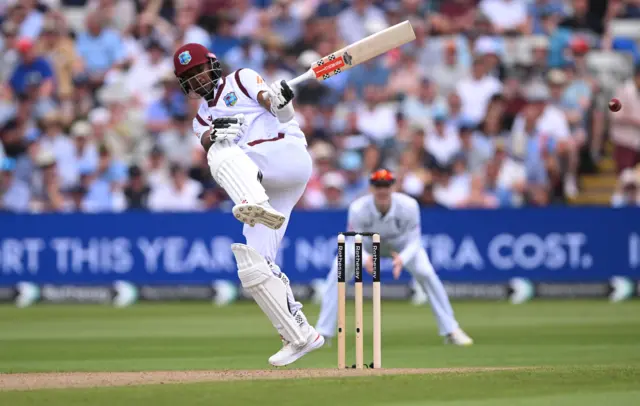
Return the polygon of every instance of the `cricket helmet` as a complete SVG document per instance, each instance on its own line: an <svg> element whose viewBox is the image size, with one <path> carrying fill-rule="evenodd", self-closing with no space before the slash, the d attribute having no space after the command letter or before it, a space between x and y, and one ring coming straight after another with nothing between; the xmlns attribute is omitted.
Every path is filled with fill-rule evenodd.
<svg viewBox="0 0 640 406"><path fill-rule="evenodd" d="M192 91L201 97L205 97L213 92L222 75L222 70L221 65L216 56L205 47L196 43L189 43L182 46L175 51L173 59L174 67L174 73L178 80L183 91L187 96Z"/></svg>

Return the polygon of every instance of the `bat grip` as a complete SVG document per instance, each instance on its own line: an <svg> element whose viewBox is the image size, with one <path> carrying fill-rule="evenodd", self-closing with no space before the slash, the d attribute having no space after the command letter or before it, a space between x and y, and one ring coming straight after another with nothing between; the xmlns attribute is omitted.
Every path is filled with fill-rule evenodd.
<svg viewBox="0 0 640 406"><path fill-rule="evenodd" d="M286 83L291 87L293 87L303 82L304 81L315 78L314 72L311 68L304 73L289 81Z"/></svg>

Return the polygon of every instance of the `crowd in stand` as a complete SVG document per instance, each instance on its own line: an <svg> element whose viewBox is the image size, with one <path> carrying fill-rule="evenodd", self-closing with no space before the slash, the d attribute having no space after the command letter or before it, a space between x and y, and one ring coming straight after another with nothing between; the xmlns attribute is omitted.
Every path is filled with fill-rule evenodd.
<svg viewBox="0 0 640 406"><path fill-rule="evenodd" d="M613 49L637 57L635 45L609 36L608 23L613 18L640 18L640 1L589 0L383 0L8 0L0 3L0 210L20 212L98 212L133 210L176 211L229 210L230 203L224 191L212 181L204 152L191 127L199 102L183 96L173 73L172 54L182 43L195 42L207 46L221 61L226 74L240 68L254 69L268 82L293 78L322 56L400 21L411 20L417 40L321 83L313 81L295 87L297 120L305 133L314 162L314 173L298 208L309 210L344 207L368 189L368 173L381 166L396 171L399 189L415 197L424 206L454 208L495 208L565 204L580 193L579 175L583 167L602 158L606 137L612 137L601 84L588 68L587 57L592 50ZM618 132L615 154L624 184L613 201L616 206L635 204L640 175L634 168L640 161L640 120L629 113L611 124ZM639 103L633 76L626 84L625 104Z"/></svg>

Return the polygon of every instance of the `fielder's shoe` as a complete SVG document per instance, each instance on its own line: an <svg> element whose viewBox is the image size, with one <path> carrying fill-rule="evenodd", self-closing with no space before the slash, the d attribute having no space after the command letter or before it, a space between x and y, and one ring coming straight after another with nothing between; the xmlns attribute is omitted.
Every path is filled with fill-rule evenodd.
<svg viewBox="0 0 640 406"><path fill-rule="evenodd" d="M317 332L313 327L308 324L299 326L306 332L307 340L305 344L298 346L290 343L283 339L283 346L281 350L269 358L269 363L274 366L279 367L288 365L294 362L303 356L323 346L324 344L324 337Z"/></svg>
<svg viewBox="0 0 640 406"><path fill-rule="evenodd" d="M285 216L276 210L267 202L259 204L248 203L244 201L233 207L232 211L235 217L240 221L253 227L257 224L262 224L272 229L277 230L285 223Z"/></svg>
<svg viewBox="0 0 640 406"><path fill-rule="evenodd" d="M469 346L473 344L473 340L461 329L458 329L445 337L445 343L450 344L461 346Z"/></svg>

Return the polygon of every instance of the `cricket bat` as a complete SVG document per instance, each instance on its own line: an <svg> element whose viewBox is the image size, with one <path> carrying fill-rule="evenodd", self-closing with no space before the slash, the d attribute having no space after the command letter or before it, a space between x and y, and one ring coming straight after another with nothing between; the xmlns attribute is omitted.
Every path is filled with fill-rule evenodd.
<svg viewBox="0 0 640 406"><path fill-rule="evenodd" d="M287 82L290 88L304 81L311 79L322 81L354 67L397 47L412 41L416 38L412 27L409 21L404 21L360 40L318 60L311 65L310 69L303 74Z"/></svg>

